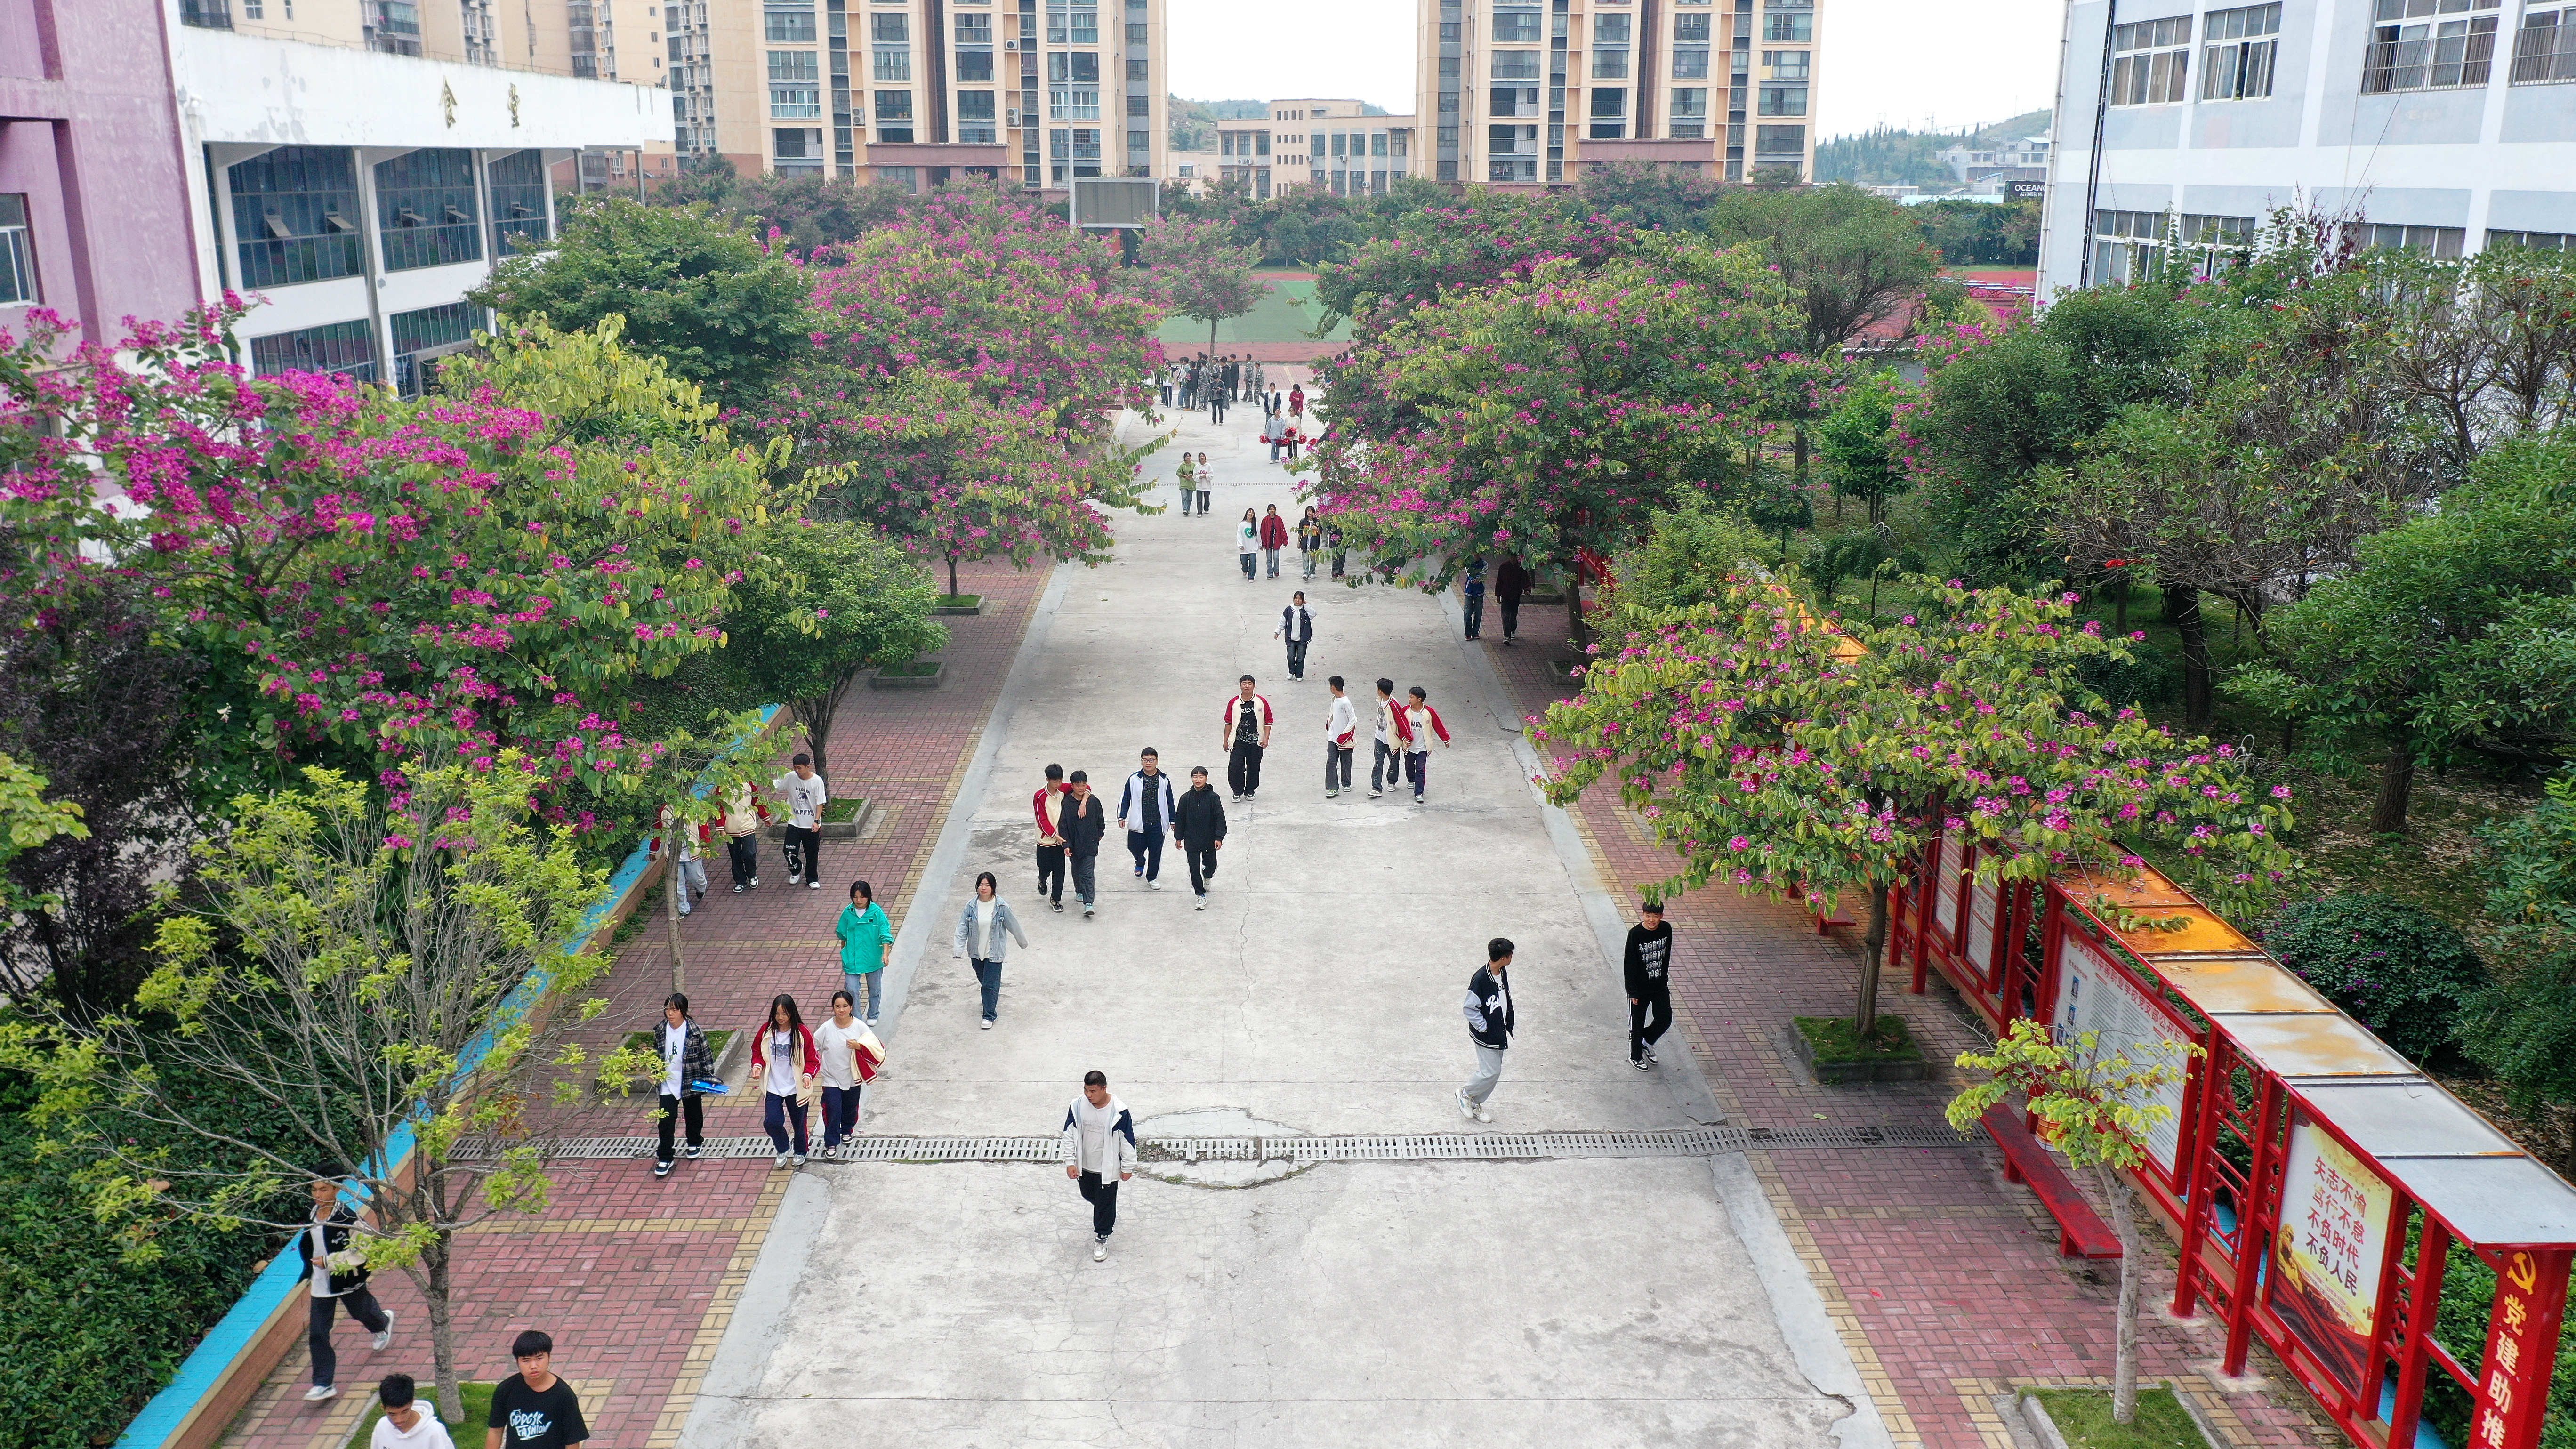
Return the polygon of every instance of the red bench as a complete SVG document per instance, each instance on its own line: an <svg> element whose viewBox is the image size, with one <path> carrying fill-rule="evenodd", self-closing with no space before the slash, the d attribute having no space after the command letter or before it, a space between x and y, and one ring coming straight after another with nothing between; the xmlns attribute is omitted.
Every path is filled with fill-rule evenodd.
<svg viewBox="0 0 2576 1449"><path fill-rule="evenodd" d="M2005 1155L2007 1180L2029 1186L2060 1226L2060 1249L2063 1256L2091 1259L2118 1259L2123 1253L2116 1233L2088 1203L2072 1178L2026 1126L2021 1112L1999 1103L1984 1113L1980 1121Z"/></svg>

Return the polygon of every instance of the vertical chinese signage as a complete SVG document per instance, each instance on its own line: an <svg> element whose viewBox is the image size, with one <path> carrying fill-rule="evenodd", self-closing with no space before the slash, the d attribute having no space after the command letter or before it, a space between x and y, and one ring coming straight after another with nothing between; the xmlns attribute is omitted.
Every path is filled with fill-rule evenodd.
<svg viewBox="0 0 2576 1449"><path fill-rule="evenodd" d="M2153 1001L2135 976L2080 932L2069 928L2060 932L2051 1033L2054 1040L2071 1045L2082 1033L2094 1033L2098 1055L2123 1057L2134 1067L2171 1066L2170 1080L2130 1102L2134 1107L2161 1105L2168 1109L2147 1134L2143 1145L2166 1183L2176 1182L2190 1039Z"/></svg>
<svg viewBox="0 0 2576 1449"><path fill-rule="evenodd" d="M2525 1249L2504 1253L2479 1389L2480 1404L2470 1432L2471 1449L2525 1449L2538 1444L2547 1406L2548 1384L2564 1302L2563 1273L2544 1273L2541 1255Z"/></svg>
<svg viewBox="0 0 2576 1449"><path fill-rule="evenodd" d="M2267 1282L2267 1303L2346 1392L2359 1395L2389 1239L2394 1193L2384 1178L2305 1118L2293 1122L2274 1256Z"/></svg>
<svg viewBox="0 0 2576 1449"><path fill-rule="evenodd" d="M1957 888L1964 855L1956 833L1944 833L1939 842L1939 863L1932 882L1935 916L1938 927L1937 941L1945 955L1954 949L1957 937Z"/></svg>

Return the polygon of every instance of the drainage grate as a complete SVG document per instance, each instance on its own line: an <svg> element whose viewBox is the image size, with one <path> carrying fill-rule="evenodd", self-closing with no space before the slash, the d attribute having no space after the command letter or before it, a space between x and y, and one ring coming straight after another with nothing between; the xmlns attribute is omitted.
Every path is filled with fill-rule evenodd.
<svg viewBox="0 0 2576 1449"><path fill-rule="evenodd" d="M1139 1154L1147 1161L1473 1161L1706 1156L1758 1148L1769 1150L1958 1148L1969 1139L1941 1124L1906 1124L1884 1127L1743 1128L1729 1125L1660 1131L1613 1132L1191 1137L1145 1137ZM1056 1162L1060 1140L1053 1136L859 1136L844 1148L848 1160L876 1162ZM644 1158L656 1151L654 1137L586 1137L566 1144L556 1155L574 1159ZM766 1137L727 1137L707 1141L702 1156L733 1159L770 1157L775 1149ZM481 1143L460 1144L459 1160L480 1156Z"/></svg>

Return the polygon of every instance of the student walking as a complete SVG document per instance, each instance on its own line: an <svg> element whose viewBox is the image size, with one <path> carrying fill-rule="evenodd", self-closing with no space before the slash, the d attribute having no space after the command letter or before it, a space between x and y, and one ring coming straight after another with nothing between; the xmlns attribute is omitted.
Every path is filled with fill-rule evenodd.
<svg viewBox="0 0 2576 1449"><path fill-rule="evenodd" d="M1301 383L1292 384L1288 397L1288 409L1292 419L1302 417L1305 410L1306 395Z"/></svg>
<svg viewBox="0 0 2576 1449"><path fill-rule="evenodd" d="M1180 496L1180 514L1185 517L1190 515L1196 485L1197 471L1190 454L1184 451L1176 470L1176 474Z"/></svg>
<svg viewBox="0 0 2576 1449"><path fill-rule="evenodd" d="M518 1333L511 1350L519 1371L495 1386L488 1417L486 1449L575 1449L590 1437L576 1391L551 1370L552 1338L545 1332L532 1329Z"/></svg>
<svg viewBox="0 0 2576 1449"><path fill-rule="evenodd" d="M1473 642L1479 639L1487 588L1481 559L1471 560L1463 582L1462 597L1462 608L1465 640Z"/></svg>
<svg viewBox="0 0 2576 1449"><path fill-rule="evenodd" d="M1640 924L1628 930L1623 955L1623 973L1631 1011L1630 1062L1639 1070L1647 1070L1658 1061L1652 1047L1672 1024L1669 978L1673 929L1663 918L1661 902L1649 900L1642 906Z"/></svg>
<svg viewBox="0 0 2576 1449"><path fill-rule="evenodd" d="M1239 695L1228 700L1222 715L1223 729L1220 748L1229 751L1229 782L1235 801L1248 800L1257 793L1263 753L1267 749L1274 721L1268 700L1255 693L1255 678L1247 673L1239 678Z"/></svg>
<svg viewBox="0 0 2576 1449"><path fill-rule="evenodd" d="M310 1403L336 1398L336 1355L331 1340L335 1317L341 1308L373 1334L372 1348L379 1353L391 1345L393 1316L379 1305L367 1284L371 1271L350 1252L358 1217L356 1207L339 1202L340 1186L336 1181L316 1178L310 1185L313 1212L296 1239L308 1301L308 1344L312 1367L312 1385L302 1398Z"/></svg>
<svg viewBox="0 0 2576 1449"><path fill-rule="evenodd" d="M1093 1206L1094 1261L1106 1260L1106 1245L1115 1227L1118 1185L1131 1179L1138 1152L1132 1117L1125 1105L1108 1091L1105 1074L1095 1069L1084 1074L1082 1092L1069 1106L1060 1135L1061 1153L1068 1177L1077 1181L1083 1199Z"/></svg>
<svg viewBox="0 0 2576 1449"><path fill-rule="evenodd" d="M758 833L766 814L748 783L737 787L727 799L721 823L727 837L728 858L734 893L740 893L757 886L757 849Z"/></svg>
<svg viewBox="0 0 2576 1449"><path fill-rule="evenodd" d="M1451 738L1436 710L1429 706L1425 691L1418 686L1408 690L1409 700L1400 718L1406 745L1406 778L1413 788L1413 798L1418 803L1423 800L1427 779L1429 750L1435 733L1443 748L1451 747Z"/></svg>
<svg viewBox="0 0 2576 1449"><path fill-rule="evenodd" d="M1212 368L1210 383L1203 389L1205 402L1209 412L1211 423L1221 425L1231 401L1229 392L1224 379L1224 369Z"/></svg>
<svg viewBox="0 0 2576 1449"><path fill-rule="evenodd" d="M1275 464L1280 461L1282 450L1286 443L1287 424L1275 397L1268 402L1261 440L1270 446L1270 461Z"/></svg>
<svg viewBox="0 0 2576 1449"><path fill-rule="evenodd" d="M1341 792L1350 788L1356 739L1356 708L1346 695L1343 676L1335 675L1327 679L1330 701L1328 709L1325 793L1327 799L1337 798Z"/></svg>
<svg viewBox="0 0 2576 1449"><path fill-rule="evenodd" d="M1285 639L1287 672L1292 680L1302 680L1306 657L1313 634L1313 621L1303 590L1294 593L1290 604L1283 607L1282 624L1274 633L1274 640Z"/></svg>
<svg viewBox="0 0 2576 1449"><path fill-rule="evenodd" d="M1193 767L1190 788L1181 794L1175 807L1174 834L1183 851L1197 910L1205 911L1208 887L1217 867L1217 854L1228 831L1222 802L1217 799L1205 767Z"/></svg>
<svg viewBox="0 0 2576 1449"><path fill-rule="evenodd" d="M776 1151L775 1166L804 1166L808 1153L808 1106L812 1081L820 1066L813 1035L803 1022L794 997L783 993L773 998L765 1025L753 1036L752 1075L764 1084L763 1122Z"/></svg>
<svg viewBox="0 0 2576 1449"><path fill-rule="evenodd" d="M1045 767L1045 783L1032 799L1039 832L1035 855L1039 897L1050 901L1054 912L1061 912L1066 869L1066 846L1059 828L1063 798L1069 788L1063 784L1064 771L1060 765L1051 763Z"/></svg>
<svg viewBox="0 0 2576 1449"><path fill-rule="evenodd" d="M1377 696L1374 707L1373 756L1369 799L1380 798L1384 788L1391 788L1401 783L1405 733L1404 706L1395 699L1393 680L1382 677L1376 681Z"/></svg>
<svg viewBox="0 0 2576 1449"><path fill-rule="evenodd" d="M1330 577L1337 580L1345 577L1347 554L1341 529L1337 525L1328 528L1326 534L1326 546L1331 553Z"/></svg>
<svg viewBox="0 0 2576 1449"><path fill-rule="evenodd" d="M1260 525L1260 541L1268 578L1276 579L1279 573L1280 553L1289 544L1289 534L1285 520L1279 517L1276 504L1268 505Z"/></svg>
<svg viewBox="0 0 2576 1449"><path fill-rule="evenodd" d="M1127 832L1127 847L1136 864L1134 874L1154 890L1161 890L1158 877L1163 844L1176 816L1171 777L1160 772L1158 752L1149 746L1140 753L1140 768L1125 781L1117 818L1118 827Z"/></svg>
<svg viewBox="0 0 2576 1449"><path fill-rule="evenodd" d="M662 1069L657 1105L659 1140L654 1177L667 1177L673 1168L677 1133L685 1118L687 1156L693 1161L701 1155L704 1133L703 1086L716 1080L712 1057L704 1032L690 1017L688 996L675 992L666 998L663 1019L656 1025L655 1042Z"/></svg>
<svg viewBox="0 0 2576 1449"><path fill-rule="evenodd" d="M887 912L873 900L872 886L865 880L851 882L849 900L836 923L835 932L841 943L841 961L846 986L854 1005L864 1001L866 1021L873 1023L878 1019L883 970L890 962L893 933Z"/></svg>
<svg viewBox="0 0 2576 1449"><path fill-rule="evenodd" d="M1515 950L1510 939L1496 937L1488 943L1488 963L1470 975L1463 1007L1478 1065L1474 1074L1456 1095L1462 1115L1480 1122L1492 1121L1485 1105L1499 1081L1511 1036L1516 1029L1516 1014L1509 990L1507 971Z"/></svg>
<svg viewBox="0 0 2576 1449"><path fill-rule="evenodd" d="M991 1030L997 1020L998 1004L1008 940L1016 940L1023 949L1029 948L1029 940L1008 904L998 898L998 880L989 870L976 877L975 896L962 911L954 939L954 956L969 960L981 990L981 1029Z"/></svg>
<svg viewBox="0 0 2576 1449"><path fill-rule="evenodd" d="M802 880L811 889L820 889L819 869L822 811L829 798L826 782L812 768L812 755L800 752L793 756L791 773L775 782L788 805L789 815L784 848L791 887Z"/></svg>
<svg viewBox="0 0 2576 1449"><path fill-rule="evenodd" d="M1324 542L1324 529L1318 509L1310 504L1298 523L1296 531L1297 545L1301 555L1302 577L1310 582L1315 576Z"/></svg>
<svg viewBox="0 0 2576 1449"><path fill-rule="evenodd" d="M1197 458L1197 512L1204 517L1209 513L1211 503L1210 486L1212 482L1212 471L1207 453L1201 451Z"/></svg>
<svg viewBox="0 0 2576 1449"><path fill-rule="evenodd" d="M832 995L832 1017L814 1033L821 1067L818 1076L823 1114L824 1144L821 1156L826 1161L840 1161L842 1144L854 1135L865 1081L872 1077L879 1048L875 1035L855 1015L853 994L845 989Z"/></svg>
<svg viewBox="0 0 2576 1449"><path fill-rule="evenodd" d="M1259 528L1254 510L1246 508L1237 528L1236 546L1239 556L1239 564L1245 581L1254 581L1256 556L1258 548Z"/></svg>
<svg viewBox="0 0 2576 1449"><path fill-rule="evenodd" d="M418 1399L416 1382L410 1374L392 1373L380 1380L378 1393L381 1416L370 1434L369 1449L455 1449L446 1427Z"/></svg>
<svg viewBox="0 0 2576 1449"><path fill-rule="evenodd" d="M658 857L666 840L675 842L677 852L671 874L678 892L677 913L683 920L693 912L694 899L701 901L708 887L708 880L700 855L709 838L709 826L679 820L670 806L664 806L658 814L659 832L648 842L648 855Z"/></svg>
<svg viewBox="0 0 2576 1449"><path fill-rule="evenodd" d="M1504 643L1509 646L1515 642L1521 601L1531 582L1529 573L1516 556L1507 555L1496 571L1494 588L1500 604Z"/></svg>
<svg viewBox="0 0 2576 1449"><path fill-rule="evenodd" d="M1070 789L1059 815L1059 824L1066 840L1070 861L1072 885L1086 918L1094 914L1097 902L1095 878L1096 859L1106 831L1102 804L1093 793L1085 771L1075 770L1069 777Z"/></svg>

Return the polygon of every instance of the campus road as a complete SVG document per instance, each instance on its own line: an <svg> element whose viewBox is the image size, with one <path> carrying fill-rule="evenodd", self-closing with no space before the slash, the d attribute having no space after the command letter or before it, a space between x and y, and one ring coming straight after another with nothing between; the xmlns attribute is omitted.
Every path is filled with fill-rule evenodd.
<svg viewBox="0 0 2576 1449"><path fill-rule="evenodd" d="M931 889L898 945L888 1067L861 1129L870 1135L1052 1136L1085 1069L1103 1069L1148 1136L1589 1132L1682 1128L1715 1116L1678 1034L1653 1073L1630 1069L1610 913L1578 836L1527 784L1530 761L1498 721L1492 672L1459 642L1453 606L1413 591L1310 586L1318 632L1304 683L1289 683L1272 630L1298 581L1292 549L1277 581L1240 578L1230 519L1270 502L1293 517L1293 483L1254 441L1256 414L1242 407L1224 429L1184 423L1180 441L1212 457L1216 517L1120 516L1114 564L1058 571L928 874ZM1515 1161L1345 1161L1305 1167L1153 1163L1124 1189L1108 1262L1092 1262L1088 1210L1058 1165L1021 1163L810 1165L796 1177L683 1435L685 1449L1105 1445L1878 1446L1887 1436L1743 1160L1676 1156ZM1279 713L1258 802L1235 805L1209 910L1194 912L1178 850L1166 851L1161 892L1136 881L1115 823L1100 858L1100 915L1052 914L1034 897L1032 795L1048 762L1089 770L1114 817L1120 784L1148 743L1175 774L1206 764L1224 792L1219 709L1247 670ZM1355 793L1322 798L1326 678L1339 672L1365 712L1377 676L1426 688L1456 741L1433 755L1429 803L1367 798L1368 730L1363 723ZM1511 977L1521 1025L1488 1125L1462 1120L1452 1095L1473 1064L1459 1003L1488 937L1519 944ZM1035 944L1010 950L998 1028L979 1031L976 983L948 943L977 871L994 870ZM1168 481L1176 447L1148 465Z"/></svg>

